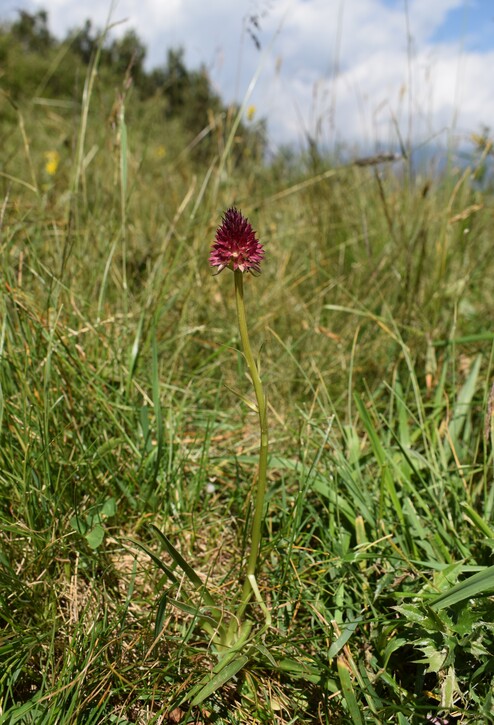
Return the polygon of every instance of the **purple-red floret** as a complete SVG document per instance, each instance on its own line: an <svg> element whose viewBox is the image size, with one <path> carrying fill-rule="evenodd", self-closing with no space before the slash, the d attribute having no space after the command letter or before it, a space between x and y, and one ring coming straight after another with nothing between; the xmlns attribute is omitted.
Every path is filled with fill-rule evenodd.
<svg viewBox="0 0 494 725"><path fill-rule="evenodd" d="M243 272L248 271L260 273L260 264L264 256L264 249L257 238L256 234L249 221L233 206L225 212L222 223L217 230L209 258L210 265L218 268L218 274L226 267Z"/></svg>

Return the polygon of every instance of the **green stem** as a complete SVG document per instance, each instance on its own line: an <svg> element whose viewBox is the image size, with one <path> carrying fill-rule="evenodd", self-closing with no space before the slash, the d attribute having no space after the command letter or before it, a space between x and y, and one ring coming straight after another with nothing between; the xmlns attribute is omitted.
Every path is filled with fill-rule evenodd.
<svg viewBox="0 0 494 725"><path fill-rule="evenodd" d="M260 437L258 476L251 533L250 549L247 564L246 574L242 589L240 605L237 614L237 620L240 624L253 592L249 580L249 576L255 575L256 568L260 547L267 473L268 443L267 404L258 368L253 356L249 338L245 312L243 289L243 274L239 269L234 271L236 303L238 322L244 357L247 364L254 388L256 397L259 417Z"/></svg>

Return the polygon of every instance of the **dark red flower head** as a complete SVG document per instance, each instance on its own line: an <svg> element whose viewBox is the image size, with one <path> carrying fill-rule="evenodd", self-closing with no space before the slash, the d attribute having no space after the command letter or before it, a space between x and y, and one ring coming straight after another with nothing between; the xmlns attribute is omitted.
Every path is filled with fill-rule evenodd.
<svg viewBox="0 0 494 725"><path fill-rule="evenodd" d="M256 237L256 234L249 221L234 207L227 210L223 217L223 222L217 230L209 258L210 265L218 268L218 274L226 267L243 272L248 271L260 273L260 263L264 256L264 249Z"/></svg>

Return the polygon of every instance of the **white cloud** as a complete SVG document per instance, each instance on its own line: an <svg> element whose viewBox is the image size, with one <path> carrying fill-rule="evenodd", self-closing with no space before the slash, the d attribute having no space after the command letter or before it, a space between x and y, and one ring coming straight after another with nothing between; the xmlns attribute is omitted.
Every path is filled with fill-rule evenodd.
<svg viewBox="0 0 494 725"><path fill-rule="evenodd" d="M293 133L293 117L289 127L282 110L297 105L306 131L314 135L317 129L323 139L330 142L359 140L367 145L397 141L395 122L403 136L407 134L411 115L413 128L419 139L431 138L456 123L457 128L472 130L494 114L494 93L484 79L489 63L486 55L461 52L462 37L454 37L447 43L432 42L450 12L464 7L465 0L410 0L408 18L401 3L386 4L377 0L353 0L341 3L328 3L323 0L313 0L308 3L296 2L279 37L279 48L283 61L284 76L276 95L279 110L272 110L270 116L282 133ZM306 5L310 5L310 12L305 12Z"/></svg>
<svg viewBox="0 0 494 725"><path fill-rule="evenodd" d="M184 46L188 64L194 67L203 62L209 68L212 82L226 100L241 100L260 63L264 63L252 97L260 116L267 116L272 139L276 142L303 140L306 132L330 142L386 143L396 138L392 123L397 122L405 136L411 113L417 136L430 137L455 123L459 129L474 130L494 116L494 91L486 79L486 68L492 67L493 53L461 51L463 37L452 37L446 42L440 32L449 13L463 9L475 14L475 4L470 5L463 0L409 0L407 17L401 0L236 0L166 0L120 0L113 5L112 21L129 19L114 32L134 28L147 47L150 66L164 63L169 47ZM88 17L101 28L107 21L109 6L97 0L82 3L76 0L17 0L15 7L45 7L48 11L53 32L63 35L70 27L81 26ZM262 46L258 52L248 30L254 31ZM249 19L252 15L260 22L257 29Z"/></svg>

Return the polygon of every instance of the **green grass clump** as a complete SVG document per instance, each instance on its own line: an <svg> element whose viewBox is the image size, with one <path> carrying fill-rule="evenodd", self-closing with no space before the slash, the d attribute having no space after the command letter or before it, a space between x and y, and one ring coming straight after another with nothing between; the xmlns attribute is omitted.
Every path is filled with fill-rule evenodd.
<svg viewBox="0 0 494 725"><path fill-rule="evenodd" d="M78 106L18 100L2 115L0 399L0 722L4 723L290 723L494 723L492 650L494 645L492 548L494 541L491 435L483 437L492 376L493 330L492 191L479 191L469 171L451 167L444 176L409 177L405 162L379 172L349 164L318 171L261 164L242 150L233 113L214 112L205 133L190 140L179 118L162 117L159 105L119 91L116 108L94 65L88 69ZM251 605L259 628L246 648L244 666L221 683L211 648L191 608L159 607L168 582L154 562L174 566L152 528L161 529L224 605L236 597L250 523L246 496L257 460L256 415L238 406L239 373L244 376L230 286L212 277L206 258L222 212L234 203L250 216L267 251L262 277L245 281L255 347L261 347L271 426L268 502L258 583L272 620L265 630L262 609ZM204 682L212 682L210 696L194 707L189 702ZM168 594L178 602L187 583L175 567L177 588Z"/></svg>

